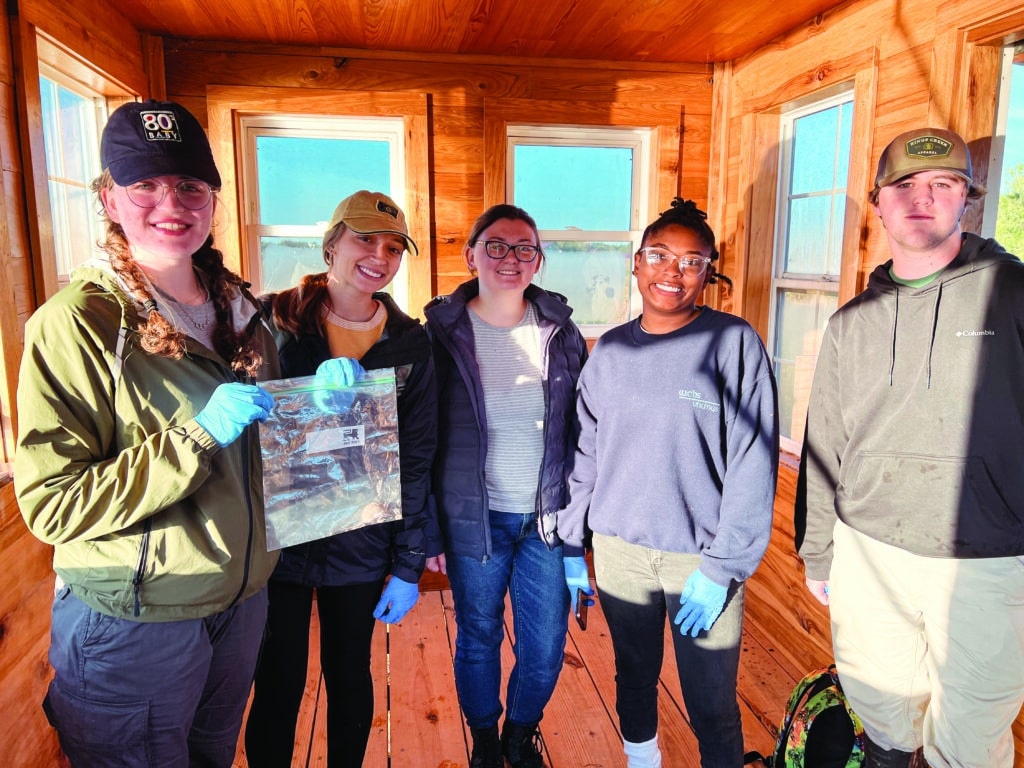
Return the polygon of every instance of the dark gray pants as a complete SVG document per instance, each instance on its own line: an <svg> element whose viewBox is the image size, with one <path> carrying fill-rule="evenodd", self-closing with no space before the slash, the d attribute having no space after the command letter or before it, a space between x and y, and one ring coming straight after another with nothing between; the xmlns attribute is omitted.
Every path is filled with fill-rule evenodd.
<svg viewBox="0 0 1024 768"><path fill-rule="evenodd" d="M56 673L43 704L47 716L59 734L61 746L73 766L192 768L231 768L265 625L267 603L266 590L239 604L205 619L150 623L115 618L90 609L63 586L55 597L52 613L50 661Z"/></svg>

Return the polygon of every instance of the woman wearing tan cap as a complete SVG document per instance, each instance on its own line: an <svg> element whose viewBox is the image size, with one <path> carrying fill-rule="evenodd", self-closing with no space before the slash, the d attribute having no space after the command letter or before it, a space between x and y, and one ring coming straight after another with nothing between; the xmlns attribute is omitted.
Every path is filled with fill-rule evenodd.
<svg viewBox="0 0 1024 768"><path fill-rule="evenodd" d="M402 211L389 196L378 192L358 191L338 204L322 240L326 272L305 276L297 287L263 299L272 312L284 376L305 376L332 365L351 380L367 369L394 367L397 377L402 520L363 527L285 549L270 582L270 605L267 636L255 681L255 696L246 727L246 751L250 768L289 768L296 723L306 678L312 601L315 593L320 627L321 663L328 696L327 723L328 765L332 768L355 768L362 765L373 714L373 688L370 670L370 651L375 619L396 624L414 605L418 596L418 582L428 556L440 553L439 535L428 545L428 504L429 474L436 442L436 388L429 344L421 324L404 313L384 290L396 275L405 251L418 253Z"/></svg>

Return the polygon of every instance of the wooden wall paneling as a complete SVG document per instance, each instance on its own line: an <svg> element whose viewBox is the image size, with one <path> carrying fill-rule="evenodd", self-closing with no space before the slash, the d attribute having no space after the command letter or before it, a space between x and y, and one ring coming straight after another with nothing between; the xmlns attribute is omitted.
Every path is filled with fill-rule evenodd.
<svg viewBox="0 0 1024 768"><path fill-rule="evenodd" d="M406 191L409 201L406 212L411 232L420 248L420 254L407 262L410 278L410 313L416 315L432 294L432 250L429 236L431 217L429 205L429 143L427 139L427 99L424 93L311 90L288 88L209 86L206 97L208 129L214 156L222 177L222 187L219 196L223 201L217 235L220 247L224 250L228 264L245 276L248 271L247 260L255 258L255 254L247 254L242 235L238 176L241 166L239 121L243 115L274 114L385 116L403 117L406 124Z"/></svg>
<svg viewBox="0 0 1024 768"><path fill-rule="evenodd" d="M884 52L879 50L880 70L878 79L875 124L876 136L880 139L879 148L884 147L893 136L929 119L930 87L930 68L921 66L922 51L906 50L889 57L884 57ZM930 61L930 55L925 55L925 62Z"/></svg>
<svg viewBox="0 0 1024 768"><path fill-rule="evenodd" d="M731 128L729 137L731 157L736 168L735 185L730 187L730 200L735 202L735 214L727 219L725 236L733 245L731 252L718 269L730 277L733 283L733 290L727 300L723 301L722 309L747 318L745 303L748 292L746 288L746 268L749 251L750 214L752 204L753 186L752 181L756 174L752 162L753 147L756 136L756 119L754 114L744 113L738 118L730 121L730 126L735 121L735 126ZM759 328L752 322L764 339L766 328Z"/></svg>
<svg viewBox="0 0 1024 768"><path fill-rule="evenodd" d="M845 211L842 256L838 289L838 302L841 307L866 286L866 278L861 280L861 259L868 222L873 216L873 212L867 200L867 196L874 184L877 156L871 152L874 135L873 120L877 90L878 68L876 58L871 66L859 70L854 79L854 110L851 135L851 160L848 172L848 194ZM867 152L871 159L866 163L862 159Z"/></svg>
<svg viewBox="0 0 1024 768"><path fill-rule="evenodd" d="M165 67L162 38L148 34L141 34L142 62L147 80L147 88L144 95L150 98L162 101L167 101L166 92Z"/></svg>
<svg viewBox="0 0 1024 768"><path fill-rule="evenodd" d="M988 172L995 126L995 117L1001 84L1003 49L1001 45L968 43L964 34L956 37L962 44L962 54L955 59L959 70L955 80L956 86L951 103L952 116L951 127L960 133L968 143L972 157L975 182L982 186L989 186ZM970 204L961 221L962 229L981 234L986 205L998 206L999 189L998 184L991 194Z"/></svg>
<svg viewBox="0 0 1024 768"><path fill-rule="evenodd" d="M17 428L16 397L17 378L23 346L23 325L26 317L36 305L33 287L24 190L22 150L20 143L18 95L21 90L19 80L21 69L15 62L11 28L19 23L17 17L0 16L0 40L11 41L0 44L0 142L0 287L0 368L3 372L3 385L0 389L0 425L2 429L3 462L13 461ZM10 474L4 471L0 484L9 482Z"/></svg>
<svg viewBox="0 0 1024 768"><path fill-rule="evenodd" d="M13 18L11 24L15 69L19 80L17 109L23 174L27 194L25 199L29 220L37 224L27 228L31 249L34 278L34 306L38 306L57 291L56 255L51 214L39 78L40 74L35 29L22 18Z"/></svg>
<svg viewBox="0 0 1024 768"><path fill-rule="evenodd" d="M664 183L668 183L674 175L676 179L676 189L668 193L699 201L701 209L706 209L709 191L708 176L709 172L712 118L709 98L706 103L691 104L685 102L680 109L676 129L671 133L678 134L677 167L673 170L663 164L659 170ZM666 125L658 130L669 131Z"/></svg>
<svg viewBox="0 0 1024 768"><path fill-rule="evenodd" d="M519 72L512 68L484 67L476 68L457 63L421 64L365 58L343 58L320 55L313 49L302 55L282 55L268 52L238 51L227 52L209 51L198 55L189 48L176 50L172 41L166 41L165 50L168 93L195 95L208 84L224 86L253 86L308 89L312 94L318 90L401 91L429 90L435 93L500 94L523 93L526 89Z"/></svg>
<svg viewBox="0 0 1024 768"><path fill-rule="evenodd" d="M432 126L433 154L432 192L433 196L436 294L448 294L469 276L463 256L463 246L471 223L484 209L483 100L474 94L447 94L433 97Z"/></svg>
<svg viewBox="0 0 1024 768"><path fill-rule="evenodd" d="M968 41L977 44L1008 45L1018 41L1024 26L1024 6L1017 2L1002 2L994 3L987 0L943 0L938 7L939 28L961 27L965 29Z"/></svg>
<svg viewBox="0 0 1024 768"><path fill-rule="evenodd" d="M706 86L707 69L706 65L659 63L545 59L492 56L465 56L320 47L277 46L167 38L165 46L169 92L182 92L207 81L213 71L219 84L294 87L347 88L369 90L420 90L427 84L434 93L462 92L495 98L506 97L599 100L615 95L620 99L661 100L667 92L677 94L681 89L698 90Z"/></svg>
<svg viewBox="0 0 1024 768"><path fill-rule="evenodd" d="M421 94L416 100L422 100L424 107L422 111L408 112L403 116L406 124L405 173L406 206L404 211L411 231L418 233L416 240L419 250L416 257L407 256L406 265L408 277L409 315L422 317L422 308L435 293L432 221L431 194L432 167L429 132L428 98Z"/></svg>
<svg viewBox="0 0 1024 768"><path fill-rule="evenodd" d="M745 136L745 153L747 166L745 176L749 190L745 190L743 196L749 203L749 215L746 228L747 238L743 254L744 260L740 271L743 275L742 297L742 314L758 331L763 339L767 340L770 323L771 287L775 249L775 235L776 205L778 193L779 141L780 122L778 111L756 113L749 124L750 134Z"/></svg>
<svg viewBox="0 0 1024 768"><path fill-rule="evenodd" d="M728 100L731 89L732 64L727 62L715 64L713 78L712 99L709 129L709 163L707 181L708 219L717 237L717 245L720 255L719 269L728 259L731 245L725 237L728 188L729 159L728 155L729 141ZM728 294L730 289L724 282L717 282L717 288L706 290L705 295L706 304L721 310L723 297Z"/></svg>
<svg viewBox="0 0 1024 768"><path fill-rule="evenodd" d="M72 51L83 61L104 72L126 90L138 94L147 93L148 89L143 59L141 34L117 11L101 0L77 0L73 3L60 0L10 0L8 8L17 6L17 12L24 20Z"/></svg>
<svg viewBox="0 0 1024 768"><path fill-rule="evenodd" d="M952 28L941 31L933 40L931 46L931 58L929 70L932 82L943 86L930 89L930 97L928 107L928 125L948 126L952 130L960 130L957 126L962 118L956 109L959 93L968 75L963 66L963 56L966 37L962 29ZM993 99L997 91L992 93Z"/></svg>

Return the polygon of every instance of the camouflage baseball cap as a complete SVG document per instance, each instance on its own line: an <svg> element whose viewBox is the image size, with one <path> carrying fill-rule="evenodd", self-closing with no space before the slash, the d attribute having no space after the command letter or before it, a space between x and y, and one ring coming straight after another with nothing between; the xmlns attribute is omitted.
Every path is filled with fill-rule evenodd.
<svg viewBox="0 0 1024 768"><path fill-rule="evenodd" d="M961 177L973 187L973 170L970 152L964 140L956 132L934 128L923 128L902 133L892 140L883 151L879 160L875 181L876 187L884 187L919 171L948 171Z"/></svg>

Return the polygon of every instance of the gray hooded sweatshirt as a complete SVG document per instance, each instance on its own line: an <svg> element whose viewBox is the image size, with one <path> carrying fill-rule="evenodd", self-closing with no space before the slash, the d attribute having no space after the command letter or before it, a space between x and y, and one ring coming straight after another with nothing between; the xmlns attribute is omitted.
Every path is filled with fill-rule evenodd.
<svg viewBox="0 0 1024 768"><path fill-rule="evenodd" d="M889 262L873 270L867 289L831 316L823 339L811 394L796 512L798 548L810 579L827 580L832 558L832 534L836 518L873 539L928 557L982 558L1024 555L1024 264L994 241L964 233L959 255L928 286L911 288L892 281Z"/></svg>

